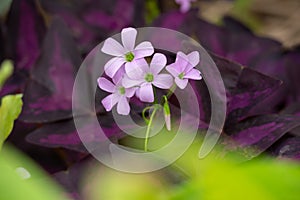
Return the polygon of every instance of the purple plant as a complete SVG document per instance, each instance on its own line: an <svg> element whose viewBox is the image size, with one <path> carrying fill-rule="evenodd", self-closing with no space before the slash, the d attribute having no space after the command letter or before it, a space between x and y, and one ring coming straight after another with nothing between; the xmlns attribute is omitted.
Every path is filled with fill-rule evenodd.
<svg viewBox="0 0 300 200"><path fill-rule="evenodd" d="M98 86L103 90L112 94L106 97L101 101L107 111L110 111L115 104L117 104L117 112L122 115L128 115L130 112L130 107L127 101L135 94L143 102L154 104L143 109L143 117L148 127L147 128L144 149L146 151L148 150L147 145L152 124L152 120L159 109L156 102L164 102L163 106L165 115L165 121L167 129L171 130L170 111L168 100L173 91L172 90L159 101L155 95L156 88L163 89L170 89L174 83L174 80L170 74L174 75L176 84L180 89L184 89L188 83L188 79L197 80L201 80L200 70L194 69L195 66L199 64L199 54L196 50L187 55L181 52L177 52L177 57L175 63L168 65L166 69L171 74L161 73L167 65L167 59L165 55L160 53L155 53L149 65L144 57L150 56L154 53L154 49L151 43L147 41L143 42L135 47L135 42L137 34L137 30L133 28L126 28L121 31L122 46L115 40L111 38L106 39L101 50L104 53L111 55L116 57L111 59L105 64L104 69L105 73L113 79L113 83L102 77L98 78ZM148 121L145 116L145 112L152 108L153 110Z"/></svg>
<svg viewBox="0 0 300 200"><path fill-rule="evenodd" d="M9 140L33 158L51 173L67 169L89 155L79 138L73 120L72 109L72 90L75 76L82 60L89 51L101 41L126 27L134 27L143 26L143 1L131 0L77 1L73 4L69 4L65 1L40 1L40 6L34 1L13 1L10 11L1 25L0 41L3 42L0 48L0 59L9 58L15 62L15 72L2 89L1 95L24 92L24 106L21 116ZM230 148L240 149L245 158L250 159L265 153L275 156L292 158L299 160L299 128L300 123L299 86L300 52L298 46L287 50L278 42L268 38L258 37L242 24L230 18L225 18L221 27L211 24L197 17L197 11L191 10L185 13L174 11L162 13L152 25L177 30L194 37L204 47L209 51L220 72L225 84L228 110L221 142L226 145L225 152ZM120 105L129 104L131 115L142 115L143 108L152 100L152 95L146 97L140 88L156 88L158 94L165 94L166 90L173 84L184 88L184 84L176 84L176 80L187 79L197 93L201 115L199 130L206 129L210 119L210 107L209 94L205 81L194 81L200 78L201 74L193 70L193 76L182 76L182 72L187 75L194 66L192 61L182 60L191 66L182 69L175 65L183 58L170 53L163 55L146 48L147 53L142 56L134 55L134 62L128 62L131 55L125 61L125 55L130 52L134 54L137 47L131 43L128 49L120 54L115 54L113 59L120 61L115 66L109 65L108 69L112 69L105 82L109 81L115 86L98 88L95 102L98 119L109 139L116 143L125 135L112 121L112 114L107 112L114 102L106 106L100 102L107 96L107 91L112 94L121 90L112 90L123 86L127 92ZM100 144L108 138L93 138L93 125L87 124L79 128L86 132L91 143ZM175 98L171 95L168 101L173 116L177 115ZM154 79L160 77L158 82L146 82L145 75L151 71ZM132 69L142 69L140 79L129 75ZM158 64L145 63L144 56L152 56L152 62L160 56ZM170 113L165 112L166 127L170 129ZM76 192L71 183L64 179L62 182L70 187L70 192ZM57 176L66 178L66 172L61 172ZM119 113L127 114L129 109L125 109ZM116 81L120 73L123 81ZM128 63L133 65L125 70ZM168 79L172 74L172 84ZM163 97L163 108L166 102ZM169 64L165 63L165 55ZM159 80L163 74L164 80ZM75 172L72 169L72 179ZM124 49L125 44L119 45ZM93 92L87 89L87 93ZM140 61L145 64L139 65Z"/></svg>

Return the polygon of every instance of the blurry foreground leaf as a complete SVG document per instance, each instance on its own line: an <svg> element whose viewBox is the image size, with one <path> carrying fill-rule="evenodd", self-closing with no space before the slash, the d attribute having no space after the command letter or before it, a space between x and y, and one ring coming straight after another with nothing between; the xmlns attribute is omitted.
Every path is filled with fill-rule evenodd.
<svg viewBox="0 0 300 200"><path fill-rule="evenodd" d="M21 199L26 200L68 200L64 196L62 191L36 166L29 160L14 149L10 147L5 146L0 156L0 199L7 200L17 200ZM20 175L20 168L27 172L27 176L25 177Z"/></svg>
<svg viewBox="0 0 300 200"><path fill-rule="evenodd" d="M160 200L167 199L167 191L166 184L164 180L158 178L154 173L148 174L132 174L115 171L115 170L108 168L101 167L100 170L95 170L93 174L89 172L86 181L86 185L90 185L85 190L84 194L86 199L91 200L128 200Z"/></svg>
<svg viewBox="0 0 300 200"><path fill-rule="evenodd" d="M199 142L196 143L177 161L174 169L181 171L167 170L173 173L172 177L178 177L174 179L167 178L159 173L154 173L141 175L135 174L128 174L101 168L98 172L99 176L92 176L94 180L88 189L89 200L108 199L116 200L145 199L159 199L180 200L184 199L197 200L229 200L236 199L279 200L283 199L288 200L295 200L299 199L300 193L299 187L300 181L300 164L282 160L277 160L265 157L247 162L241 163L237 155L233 154L229 157L223 158L221 150L216 150L204 159L198 159ZM178 182L178 178L182 172L190 177L179 180ZM89 178L89 184L91 179Z"/></svg>
<svg viewBox="0 0 300 200"><path fill-rule="evenodd" d="M0 110L0 150L2 146L2 145L5 140L9 135L13 128L14 122L14 120L18 118L18 117L21 112L23 103L22 100L22 94L19 94L15 95L9 95L2 98Z"/></svg>
<svg viewBox="0 0 300 200"><path fill-rule="evenodd" d="M1 64L0 73L0 91L1 89L8 78L12 75L13 71L13 64L11 60L6 60Z"/></svg>
<svg viewBox="0 0 300 200"><path fill-rule="evenodd" d="M12 2L12 0L1 0L0 3L0 17L4 17L7 13L9 9Z"/></svg>
<svg viewBox="0 0 300 200"><path fill-rule="evenodd" d="M146 10L145 19L147 24L150 24L159 16L160 12L158 5L158 1L156 0L147 0L146 3Z"/></svg>

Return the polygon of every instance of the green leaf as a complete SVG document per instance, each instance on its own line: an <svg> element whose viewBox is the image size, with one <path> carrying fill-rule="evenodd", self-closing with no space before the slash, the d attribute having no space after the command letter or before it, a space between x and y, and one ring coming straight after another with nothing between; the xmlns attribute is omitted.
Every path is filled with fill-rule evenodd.
<svg viewBox="0 0 300 200"><path fill-rule="evenodd" d="M13 0L1 0L0 3L0 17L2 17L6 16L6 15L10 8L12 1Z"/></svg>
<svg viewBox="0 0 300 200"><path fill-rule="evenodd" d="M231 157L225 158L219 157L222 155L222 151L217 150L207 157L201 160L197 158L197 152L198 148L193 147L189 152L179 159L178 166L183 169L191 175L190 180L182 184L179 188L175 190L171 199L201 199L205 200L222 199L226 200L233 199L237 199L250 200L254 199L261 200L279 200L283 199L288 200L297 200L300 195L299 185L300 175L300 164L284 160L277 160L267 157L262 157L258 159L250 161L241 164L238 155L233 154ZM186 198L180 198L184 196Z"/></svg>
<svg viewBox="0 0 300 200"><path fill-rule="evenodd" d="M145 20L147 24L150 24L160 15L160 11L157 0L146 0L146 5Z"/></svg>
<svg viewBox="0 0 300 200"><path fill-rule="evenodd" d="M2 62L0 70L0 91L2 87L8 78L12 75L13 71L13 62L10 60L6 60Z"/></svg>
<svg viewBox="0 0 300 200"><path fill-rule="evenodd" d="M22 94L18 94L16 95L8 95L2 98L0 110L0 150L2 147L3 143L12 131L14 123L14 120L16 120L21 112L23 103L22 100Z"/></svg>
<svg viewBox="0 0 300 200"><path fill-rule="evenodd" d="M0 158L0 200L20 200L22 199L27 200L67 200L62 189L58 187L51 178L29 159L15 149L7 145L5 145L1 153ZM25 180L18 172L17 168L22 168L28 172L29 175Z"/></svg>

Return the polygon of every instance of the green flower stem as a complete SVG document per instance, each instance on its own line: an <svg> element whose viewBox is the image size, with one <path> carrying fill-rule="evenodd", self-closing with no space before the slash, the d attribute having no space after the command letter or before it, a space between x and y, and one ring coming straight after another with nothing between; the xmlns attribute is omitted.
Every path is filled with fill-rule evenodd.
<svg viewBox="0 0 300 200"><path fill-rule="evenodd" d="M157 95L155 87L153 87L154 99L154 104L157 104Z"/></svg>
<svg viewBox="0 0 300 200"><path fill-rule="evenodd" d="M155 117L156 111L157 111L159 107L158 106L154 106L154 109L152 113L151 114L149 121L148 121L146 133L144 145L144 151L147 152L148 150L148 144L150 132L153 121L154 115Z"/></svg>
<svg viewBox="0 0 300 200"><path fill-rule="evenodd" d="M153 106L148 106L144 108L142 112L142 116L144 120L147 125L149 124L149 121L145 115L145 112L151 109L152 107Z"/></svg>
<svg viewBox="0 0 300 200"><path fill-rule="evenodd" d="M171 98L170 97L174 92L176 88L176 84L173 84L166 96L167 98Z"/></svg>

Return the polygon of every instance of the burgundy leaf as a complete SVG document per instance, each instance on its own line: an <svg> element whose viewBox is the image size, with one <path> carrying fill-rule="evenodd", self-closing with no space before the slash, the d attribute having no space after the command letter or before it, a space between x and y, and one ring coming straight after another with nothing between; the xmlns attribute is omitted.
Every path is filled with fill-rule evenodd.
<svg viewBox="0 0 300 200"><path fill-rule="evenodd" d="M0 40L5 40L0 44L5 44L1 48L1 57L5 53L14 60L14 69L15 73L8 80L1 91L0 96L7 95L5 94L19 93L23 92L29 76L30 71L33 67L37 59L40 54L41 42L44 37L46 28L42 16L37 12L35 2L31 0L27 1L13 1L10 11L7 17L7 20L5 26L5 38ZM1 33L2 36L2 30Z"/></svg>
<svg viewBox="0 0 300 200"><path fill-rule="evenodd" d="M290 138L286 138L278 144L274 150L272 150L273 155L277 156L281 158L288 158L298 160L300 160L300 137L288 137Z"/></svg>
<svg viewBox="0 0 300 200"><path fill-rule="evenodd" d="M41 122L56 121L62 119L66 119L72 116L71 110L72 92L75 75L81 62L81 57L77 50L76 46L65 24L57 19L54 21L47 34L43 46L43 51L32 72L32 79L26 88L24 95L24 104L23 111L20 117L23 120L29 122Z"/></svg>
<svg viewBox="0 0 300 200"><path fill-rule="evenodd" d="M277 53L281 51L281 44L278 42L267 38L259 37L250 32L246 31L236 31L237 24L233 27L231 22L229 27L222 27L211 24L201 19L194 18L195 28L195 33L199 41L206 49L218 54L228 59L236 61L242 64L247 66L252 67L252 63L261 58L265 56L273 53ZM263 71L263 67L258 69ZM274 68L273 68L273 70L279 70Z"/></svg>
<svg viewBox="0 0 300 200"><path fill-rule="evenodd" d="M0 97L3 97L4 95L20 93L23 93L26 85L27 79L28 81L28 76L26 73L22 72L15 72L12 76L8 78L0 92Z"/></svg>
<svg viewBox="0 0 300 200"><path fill-rule="evenodd" d="M7 35L10 45L11 45L9 50L11 53L15 61L15 66L17 70L23 70L27 71L32 69L40 53L41 43L44 37L45 33L45 25L42 16L38 12L36 8L35 1L31 0L26 1L13 1L7 20Z"/></svg>
<svg viewBox="0 0 300 200"><path fill-rule="evenodd" d="M300 125L300 118L290 115L261 115L263 116L254 117L243 121L235 125L232 125L226 129L225 128L225 133L229 135L232 140L236 143L237 147L242 149L248 158L252 158L258 155L264 151L276 142L280 138L289 131L296 127Z"/></svg>
<svg viewBox="0 0 300 200"><path fill-rule="evenodd" d="M122 28L135 25L136 26L141 26L144 24L143 7L144 2L137 0L103 0L99 1L95 0L90 0L88 1L77 1L71 4L63 1L42 1L43 8L53 15L61 17L70 28L74 36L79 43L84 53L86 53L102 41L117 31L120 31ZM122 11L126 9L126 13Z"/></svg>
<svg viewBox="0 0 300 200"><path fill-rule="evenodd" d="M300 117L300 105L299 103L295 103L293 104L292 104L288 106L283 110L282 111L281 113L284 114L290 114ZM298 127L297 127L290 131L290 133L296 135L300 136L300 126Z"/></svg>
<svg viewBox="0 0 300 200"><path fill-rule="evenodd" d="M100 124L93 122L89 116L85 116L81 118L83 122L75 127L74 121L72 120L63 121L45 125L42 127L29 134L26 139L31 143L47 147L56 148L60 147L80 152L86 153L87 151L81 139L78 134L78 132L85 133L84 137L86 142L90 144L101 145L101 143L106 141L109 138L113 140L121 137L123 134L116 124L115 125L111 115L107 115L103 116L99 116L99 120ZM100 125L106 137L101 136L97 131Z"/></svg>
<svg viewBox="0 0 300 200"><path fill-rule="evenodd" d="M3 32L3 27L4 26L0 25L0 42L2 45L0 47L0 60L1 64L3 60L4 60L6 51L5 48L5 40Z"/></svg>
<svg viewBox="0 0 300 200"><path fill-rule="evenodd" d="M299 90L300 81L299 77L300 71L300 45L289 52L287 53L285 63L288 77L287 81L289 92L289 103L299 102L300 100L300 88Z"/></svg>
<svg viewBox="0 0 300 200"><path fill-rule="evenodd" d="M220 57L211 54L211 55L217 66L222 76L223 81L226 88L228 104L227 105L227 117L226 124L229 125L250 116L261 114L264 112L256 107L265 99L272 94L278 89L281 84L281 81L262 74L256 71Z"/></svg>

